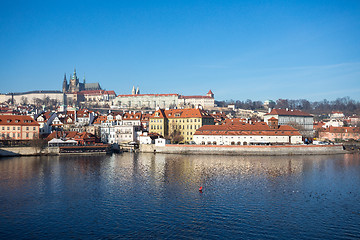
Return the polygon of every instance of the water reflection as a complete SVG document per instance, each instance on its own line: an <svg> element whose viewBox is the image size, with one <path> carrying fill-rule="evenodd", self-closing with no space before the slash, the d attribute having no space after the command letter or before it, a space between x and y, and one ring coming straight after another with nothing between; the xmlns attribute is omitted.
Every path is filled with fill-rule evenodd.
<svg viewBox="0 0 360 240"><path fill-rule="evenodd" d="M49 238L59 236L66 238L146 238L231 238L235 235L241 238L294 238L294 233L303 238L350 238L359 236L358 223L360 219L360 155L302 156L281 156L271 157L249 156L210 156L125 153L121 155L8 158L0 160L0 223L0 238L44 237ZM203 186L203 192L199 194L198 187Z"/></svg>

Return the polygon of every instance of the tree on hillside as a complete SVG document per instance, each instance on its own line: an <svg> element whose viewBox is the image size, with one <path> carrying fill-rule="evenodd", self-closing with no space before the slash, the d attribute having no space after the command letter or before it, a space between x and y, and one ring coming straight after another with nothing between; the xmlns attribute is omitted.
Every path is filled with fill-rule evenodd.
<svg viewBox="0 0 360 240"><path fill-rule="evenodd" d="M28 100L27 97L22 96L21 98L21 102L20 100L21 105L27 105L28 104Z"/></svg>

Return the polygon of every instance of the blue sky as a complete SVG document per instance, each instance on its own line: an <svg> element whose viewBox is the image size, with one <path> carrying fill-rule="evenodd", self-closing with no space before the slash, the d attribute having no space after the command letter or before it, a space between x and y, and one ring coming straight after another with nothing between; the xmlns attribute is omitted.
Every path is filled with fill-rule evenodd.
<svg viewBox="0 0 360 240"><path fill-rule="evenodd" d="M75 66L81 81L85 73L87 82L99 82L103 88L122 94L130 93L132 86L139 86L142 93L177 93L185 95L205 95L211 88L216 99L259 100L286 98L295 99L305 98L313 101L347 96L360 101L360 1L314 1L195 1L177 0L161 1L79 1L34 1L0 0L0 93L36 90L60 90L64 74L71 74Z"/></svg>

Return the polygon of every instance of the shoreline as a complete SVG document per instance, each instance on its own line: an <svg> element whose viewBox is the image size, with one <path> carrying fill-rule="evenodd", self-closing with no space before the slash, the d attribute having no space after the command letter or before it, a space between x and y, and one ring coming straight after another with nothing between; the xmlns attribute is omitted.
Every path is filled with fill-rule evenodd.
<svg viewBox="0 0 360 240"><path fill-rule="evenodd" d="M140 145L140 152L153 153L176 154L190 154L213 155L222 155L265 156L292 155L321 155L340 154L351 153L345 150L344 150L342 145L287 145L265 146L251 146L222 145L182 145L168 144L164 146L146 145Z"/></svg>
<svg viewBox="0 0 360 240"><path fill-rule="evenodd" d="M138 151L142 153L180 154L186 154L217 155L228 155L251 156L269 156L292 155L323 155L340 154L353 153L355 152L344 150L343 145L279 145L269 146L249 145L245 146L241 145L184 145L168 144L164 146L156 146L153 144L142 144ZM25 156L41 156L74 155L99 155L106 154L106 152L72 152L62 153L58 147L48 147L40 150L39 148L31 147L0 147L0 157Z"/></svg>

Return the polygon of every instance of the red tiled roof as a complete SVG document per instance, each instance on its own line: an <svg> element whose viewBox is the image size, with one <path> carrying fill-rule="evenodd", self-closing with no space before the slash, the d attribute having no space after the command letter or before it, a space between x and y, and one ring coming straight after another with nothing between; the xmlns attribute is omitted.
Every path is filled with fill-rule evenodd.
<svg viewBox="0 0 360 240"><path fill-rule="evenodd" d="M201 98L206 99L212 99L212 97L208 96L182 96L182 95L178 97L181 99L193 99L191 98L196 99L203 99Z"/></svg>
<svg viewBox="0 0 360 240"><path fill-rule="evenodd" d="M77 94L84 95L101 95L105 93L105 91L103 90L82 90L84 91L77 92Z"/></svg>
<svg viewBox="0 0 360 240"><path fill-rule="evenodd" d="M111 95L115 95L116 97L116 93L113 91L105 91L105 93Z"/></svg>
<svg viewBox="0 0 360 240"><path fill-rule="evenodd" d="M130 97L145 96L178 96L178 94L138 94L134 95L130 94L125 94L127 95L118 95L118 97Z"/></svg>
<svg viewBox="0 0 360 240"><path fill-rule="evenodd" d="M337 133L360 133L360 127L329 127L324 130L324 132Z"/></svg>
<svg viewBox="0 0 360 240"><path fill-rule="evenodd" d="M142 113L140 112L132 113L126 112L128 113L124 113L123 118L123 120L140 120L141 118Z"/></svg>
<svg viewBox="0 0 360 240"><path fill-rule="evenodd" d="M105 116L99 115L101 116L99 116L94 120L93 124L101 124L101 123L106 121L107 119L107 117Z"/></svg>
<svg viewBox="0 0 360 240"><path fill-rule="evenodd" d="M0 125L7 125L26 126L40 126L34 119L29 116L21 115L0 115Z"/></svg>
<svg viewBox="0 0 360 240"><path fill-rule="evenodd" d="M273 115L290 116L300 116L311 117L313 116L305 112L299 110L295 110L279 109L271 109L273 110L269 113L265 114L266 115Z"/></svg>
<svg viewBox="0 0 360 240"><path fill-rule="evenodd" d="M209 92L206 94L213 94L213 93L210 89Z"/></svg>
<svg viewBox="0 0 360 240"><path fill-rule="evenodd" d="M150 118L165 118L163 117L170 118L212 118L212 116L205 111L200 109L177 109L163 110L161 109L152 114ZM155 113L158 112L160 113L159 117L155 117Z"/></svg>

